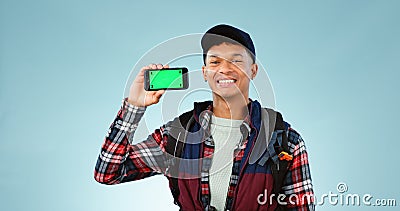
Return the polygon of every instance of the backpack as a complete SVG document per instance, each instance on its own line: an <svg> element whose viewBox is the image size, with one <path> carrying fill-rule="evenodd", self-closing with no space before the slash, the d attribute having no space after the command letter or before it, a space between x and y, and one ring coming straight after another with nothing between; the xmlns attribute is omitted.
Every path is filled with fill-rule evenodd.
<svg viewBox="0 0 400 211"><path fill-rule="evenodd" d="M185 133L194 125L195 121L193 114L193 110L187 112L182 114L174 120L177 125L181 125L179 132L177 127L171 127L170 134L174 135L169 135L167 143L165 147L166 152L172 155L176 158L180 158L184 149L185 144L183 139L178 140L173 137L180 137L182 128L185 128ZM269 116L269 120L272 121L275 117L275 126L273 131L282 130L282 135L281 144L277 141L275 142L274 147L276 156L280 156L282 152L289 152L288 141L288 129L290 126L288 123L284 122L281 114L271 109L263 108L267 111ZM274 182L273 192L277 195L280 193L282 188L284 179L288 169L289 164L289 160L282 159L278 159L277 158L278 162L271 165L271 169ZM174 177L169 177L169 184L174 200L174 204L181 206L178 199L180 193L178 185L178 179ZM169 169L170 172L173 172L172 175L178 175L177 173L179 170L179 159L174 159L173 164L174 168ZM279 204L276 210L282 211L287 209ZM272 131L272 127L273 126L269 125L270 129L269 131ZM186 137L186 133L185 135L182 137ZM202 110L206 109L204 107ZM267 161L265 159L264 163Z"/></svg>

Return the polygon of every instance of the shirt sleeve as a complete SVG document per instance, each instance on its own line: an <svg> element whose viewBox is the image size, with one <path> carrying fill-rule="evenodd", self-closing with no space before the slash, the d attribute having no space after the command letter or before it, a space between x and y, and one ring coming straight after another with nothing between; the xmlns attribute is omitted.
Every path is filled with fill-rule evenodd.
<svg viewBox="0 0 400 211"><path fill-rule="evenodd" d="M286 200L288 210L293 211L311 211L315 210L314 199L314 195L310 171L308 157L304 141L300 135L295 131L289 127L288 140L289 138L289 149L293 157L292 163L290 164L287 175L286 175L282 189L286 196Z"/></svg>
<svg viewBox="0 0 400 211"><path fill-rule="evenodd" d="M137 144L130 143L141 119L146 109L145 107L137 107L129 104L125 98L117 116L111 125L106 136L96 163L94 174L95 181L105 184L116 184L140 179L164 172L166 163L163 146L165 146L166 137L164 136L166 127L164 126L154 132L145 140Z"/></svg>

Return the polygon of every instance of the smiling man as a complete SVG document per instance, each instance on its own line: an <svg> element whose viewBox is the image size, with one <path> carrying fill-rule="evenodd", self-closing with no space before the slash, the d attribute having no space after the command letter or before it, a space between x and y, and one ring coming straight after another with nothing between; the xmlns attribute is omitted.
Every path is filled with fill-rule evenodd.
<svg viewBox="0 0 400 211"><path fill-rule="evenodd" d="M163 173L170 181L170 187L175 202L181 210L314 210L313 199L313 190L309 168L308 158L303 139L287 122L283 121L281 114L271 109L262 108L258 101L249 99L249 89L251 81L257 75L258 67L255 61L255 47L249 35L240 29L227 25L217 25L207 31L201 41L204 63L202 70L203 76L212 91L212 101L195 103L193 110L185 113L164 125L153 133L143 142L136 144L130 142L147 106L158 103L165 91L144 91L144 70L165 68L169 65L153 64L142 68L132 84L128 98L124 102L106 137L95 168L95 178L99 183L114 184L136 180Z"/></svg>
<svg viewBox="0 0 400 211"><path fill-rule="evenodd" d="M202 69L205 80L208 81L210 87L213 93L213 103L215 116L231 119L243 119L248 114L243 110L247 110L247 104L251 101L248 99L249 91L250 79L254 78L257 73L258 67L254 62L251 56L243 46L236 44L229 43L225 41L221 44L212 46L206 54L205 64ZM214 37L213 39L218 39L218 37Z"/></svg>

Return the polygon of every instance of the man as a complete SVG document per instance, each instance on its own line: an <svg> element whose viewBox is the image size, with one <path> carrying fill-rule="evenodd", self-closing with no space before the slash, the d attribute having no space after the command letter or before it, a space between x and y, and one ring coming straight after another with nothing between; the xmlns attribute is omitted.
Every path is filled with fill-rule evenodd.
<svg viewBox="0 0 400 211"><path fill-rule="evenodd" d="M129 96L124 102L107 135L96 165L94 178L99 182L106 184L116 184L140 179L162 173L169 179L171 191L177 204L181 210L314 210L313 199L313 192L307 154L303 141L299 134L291 128L289 124L283 121L280 114L270 109L265 109L256 101L249 99L249 86L252 79L257 75L258 67L255 61L255 50L252 40L246 32L228 25L217 25L208 30L204 35L201 42L204 54L203 76L212 91L212 101L195 103L194 109L169 122L153 133L143 142L136 144L129 143L147 106L158 103L165 91L144 91L144 70L167 68L169 65L153 64L143 67L131 85Z"/></svg>

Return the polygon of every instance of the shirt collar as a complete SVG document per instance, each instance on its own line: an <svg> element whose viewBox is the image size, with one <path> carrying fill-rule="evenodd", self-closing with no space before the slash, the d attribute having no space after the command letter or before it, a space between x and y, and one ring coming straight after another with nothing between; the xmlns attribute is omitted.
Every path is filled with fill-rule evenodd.
<svg viewBox="0 0 400 211"><path fill-rule="evenodd" d="M212 109L213 111L213 106L212 101L206 101L204 102L196 102L195 105L195 117L198 122L205 131L207 131L207 132L209 136L210 130L210 125L211 117L213 114ZM251 132L253 118L256 118L256 114L254 114L254 108L252 107L260 107L260 103L256 100L254 101L250 99L249 100L248 108L249 112L248 114L244 119L240 129L243 135L243 137L247 138Z"/></svg>

